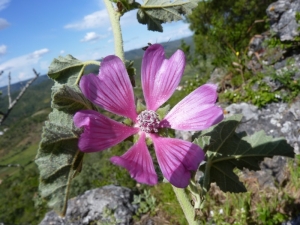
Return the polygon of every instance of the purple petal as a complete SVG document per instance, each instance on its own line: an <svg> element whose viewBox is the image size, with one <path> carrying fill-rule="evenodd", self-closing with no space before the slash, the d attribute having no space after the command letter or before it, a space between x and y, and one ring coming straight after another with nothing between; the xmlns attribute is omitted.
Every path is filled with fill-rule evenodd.
<svg viewBox="0 0 300 225"><path fill-rule="evenodd" d="M80 135L78 145L79 149L84 152L95 152L104 150L115 145L119 143L128 137L138 132L140 130L137 128L129 127L110 119L95 111L89 110L81 110L75 114L73 118L75 126L79 128L79 127L83 127L84 129L83 133Z"/></svg>
<svg viewBox="0 0 300 225"><path fill-rule="evenodd" d="M158 44L154 44L150 46L149 46L146 51L143 57L142 64L141 76L143 93L144 93L144 96L147 106L150 104L151 99L151 95L155 85L155 80L157 73L161 66L165 58L164 50L162 46Z"/></svg>
<svg viewBox="0 0 300 225"><path fill-rule="evenodd" d="M205 84L194 91L187 96L176 105L166 116L160 123L160 127L168 127L173 129L193 131L205 129L219 122L223 119L223 109L215 105L215 103L217 98L216 85L210 84Z"/></svg>
<svg viewBox="0 0 300 225"><path fill-rule="evenodd" d="M134 100L134 96L132 86L128 75L125 67L123 63L118 57L112 55L104 58L101 64L98 77L92 74L90 74L82 77L80 83L80 87L83 93L90 101L106 110L114 113L119 115L127 117L136 122L137 115Z"/></svg>
<svg viewBox="0 0 300 225"><path fill-rule="evenodd" d="M155 171L154 168L153 162L146 145L145 139L145 135L146 134L142 133L138 141L123 155L121 157L115 156L110 159L111 162L115 164L123 167L128 170L132 178L133 178L138 181L138 182L143 183L150 185L155 185L157 182L157 176Z"/></svg>
<svg viewBox="0 0 300 225"><path fill-rule="evenodd" d="M191 176L191 171L197 171L200 162L204 160L204 153L200 147L190 142L172 138L164 138L154 134L151 134L151 136L158 161L162 172L165 178L173 185L179 188L185 188L189 183Z"/></svg>
<svg viewBox="0 0 300 225"><path fill-rule="evenodd" d="M185 66L185 58L184 54L181 50L177 50L171 57L170 59L165 59L164 50L162 46L158 44L154 44L147 49L143 58L142 65L142 83L143 91L148 111L149 110L156 110L169 99L175 90L179 83L183 74Z"/></svg>

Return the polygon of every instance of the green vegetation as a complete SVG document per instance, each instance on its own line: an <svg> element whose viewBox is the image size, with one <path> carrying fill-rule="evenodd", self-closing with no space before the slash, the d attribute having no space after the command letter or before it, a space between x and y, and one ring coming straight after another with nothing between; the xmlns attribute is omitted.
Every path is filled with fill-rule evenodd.
<svg viewBox="0 0 300 225"><path fill-rule="evenodd" d="M139 207L136 214L138 216L140 216L149 212L151 216L155 214L156 206L156 198L152 196L149 190L144 189L143 193L142 193L138 195L134 195L134 199L132 203L135 204L139 205Z"/></svg>
<svg viewBox="0 0 300 225"><path fill-rule="evenodd" d="M188 18L191 30L195 32L194 38L195 46L195 54L205 61L211 58L211 63L216 66L226 66L231 65L232 59L236 56L236 52L244 52L248 45L249 41L254 35L263 33L266 30L265 25L266 9L274 0L266 0L262 1L258 0L232 0L224 1L212 0L210 1L203 1L199 2L198 6Z"/></svg>
<svg viewBox="0 0 300 225"><path fill-rule="evenodd" d="M292 217L296 217L300 212L300 207L298 200L300 196L299 186L300 174L300 157L299 154L295 160L289 160L287 168L288 173L286 175L286 183L282 184L277 184L276 188L263 189L259 184L257 179L253 178L240 178L246 185L249 191L245 193L234 194L232 193L224 193L215 185L212 186L207 196L208 201L204 210L198 214L199 218L204 222L209 221L219 224L257 224L265 225L263 224L273 225L280 224Z"/></svg>
<svg viewBox="0 0 300 225"><path fill-rule="evenodd" d="M20 101L13 109L10 115L1 127L2 129L8 125L11 126L12 123L17 123L18 120L30 116L39 111L50 107L51 94L51 88L53 83L49 78L47 80L41 83L37 82L32 85L25 93L22 97ZM8 104L8 100L6 95L2 95L0 98L0 110L5 112L7 108ZM18 94L19 90L12 94L12 99L14 99ZM37 79L44 79L44 76Z"/></svg>
<svg viewBox="0 0 300 225"><path fill-rule="evenodd" d="M1 195L0 196L0 221L6 224L37 224L41 219L48 209L46 207L44 203L38 201L38 194L37 190L39 182L38 177L38 171L32 163L31 165L17 169L15 170L13 175L5 177L2 181L0 188Z"/></svg>
<svg viewBox="0 0 300 225"><path fill-rule="evenodd" d="M219 101L226 104L228 103L247 102L262 107L269 103L281 101L286 102L291 102L294 98L300 94L300 80L294 77L298 70L292 67L292 61L287 65L285 70L280 73L276 72L273 68L274 63L283 58L290 52L299 50L299 40L298 36L294 41L288 41L282 42L278 37L268 34L268 38L263 42L262 47L264 52L260 59L258 56L248 56L249 46L255 36L264 33L268 33L268 23L266 17L265 9L274 1L270 0L263 1L255 0L233 0L222 2L215 0L210 1L201 1L198 6L187 19L190 24L190 28L195 32L194 38L195 48L191 49L189 45L182 43L182 49L186 52L188 61L192 68L197 71L195 78L187 81L184 89L185 93L189 93L200 85L206 82L214 69L219 68L222 73L218 78L220 92ZM256 62L261 68L258 72L249 65L251 60ZM270 83L266 80L270 80L274 83L279 84L280 87L276 89L270 87ZM298 12L296 19L298 22L300 17ZM268 65L264 65L263 61L267 61Z"/></svg>
<svg viewBox="0 0 300 225"><path fill-rule="evenodd" d="M50 110L50 97L52 81L48 81L32 87L23 97L18 106L14 109L4 126L9 128L0 138L0 165L4 166L0 168L0 222L11 224L37 224L48 210L45 203L38 194L38 170L33 162L40 140L41 130ZM204 222L209 221L219 224L278 224L300 213L297 201L300 197L299 189L300 185L300 157L296 161L290 160L289 165L289 172L286 184L278 185L277 190L256 190L258 183L246 181L246 185L252 191L241 194L225 194L216 187L212 187L207 195L208 200L202 212L197 212L197 216ZM128 141L109 150L84 156L84 165L80 173L72 182L70 197L78 195L89 189L96 188L106 185L113 184L128 187L134 190L138 196L136 201L143 206L134 220L139 221L141 217L146 215L159 221L174 224L183 225L187 224L170 184L161 182L153 187L138 184L131 178L126 170L111 164L109 158L114 155L120 155L133 144ZM279 90L273 93L262 80L264 76L260 74L250 77L246 73L244 77L248 81L243 88L243 92L237 90L242 81L240 75L233 76L237 81L233 80L238 88L230 92L224 92L219 95L221 100L230 102L247 101L257 105L263 105L278 99L275 94L279 94L284 99L284 94ZM198 64L190 57L181 85L185 88L181 91L177 91L168 102L172 107L188 93L207 81L212 67ZM291 91L286 94L286 101L297 95L300 88L298 82L292 81L293 73L289 70L281 74L269 73L271 78L278 81ZM138 97L142 97L139 75L137 75L137 87L135 91ZM1 95L0 108L5 107L6 97ZM254 102L254 94L264 100ZM140 65L141 58L135 60L134 66ZM186 45L182 47L187 51L192 51L191 47ZM259 86L258 91L253 92L253 86ZM19 167L8 167L9 164L14 165L18 163ZM242 95L240 97L234 96L234 93ZM208 56L207 62L212 59ZM269 97L271 101L266 101ZM138 74L140 70L136 69ZM170 52L174 50L170 48Z"/></svg>
<svg viewBox="0 0 300 225"><path fill-rule="evenodd" d="M234 90L226 90L220 94L220 99L235 103L240 102L248 102L260 107L264 106L269 103L282 101L285 102L292 102L300 93L300 81L294 79L295 70L291 69L289 70L285 69L279 74L274 71L270 71L267 78L273 83L278 85L279 87L274 90L270 85L264 74L260 73L253 77L248 79L246 84Z"/></svg>

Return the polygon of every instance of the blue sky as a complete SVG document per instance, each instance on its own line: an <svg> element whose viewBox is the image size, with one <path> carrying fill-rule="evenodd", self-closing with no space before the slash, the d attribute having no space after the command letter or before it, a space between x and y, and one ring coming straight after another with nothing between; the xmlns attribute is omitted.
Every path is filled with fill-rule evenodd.
<svg viewBox="0 0 300 225"><path fill-rule="evenodd" d="M101 58L114 53L113 37L110 22L106 9L102 0L91 0L87 1L79 0L32 0L28 1L20 0L0 0L0 71L4 69L5 73L0 78L0 87L7 85L7 74L11 71L12 83L33 77L32 67L42 74L46 74L52 59L60 55L64 56L70 54L81 60L92 60ZM142 47L149 43L158 43L173 40L192 35L187 23L177 22L163 24L164 33L148 31L146 25L139 24L136 19L136 10L126 14L121 18L121 22L125 51Z"/></svg>

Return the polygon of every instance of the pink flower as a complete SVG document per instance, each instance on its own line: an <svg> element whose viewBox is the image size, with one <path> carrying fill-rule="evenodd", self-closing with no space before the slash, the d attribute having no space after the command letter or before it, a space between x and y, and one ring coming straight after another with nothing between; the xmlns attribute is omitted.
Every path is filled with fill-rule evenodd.
<svg viewBox="0 0 300 225"><path fill-rule="evenodd" d="M191 131L203 130L219 122L223 119L222 109L215 105L217 97L216 86L212 84L207 84L200 87L187 96L174 107L161 121L155 111L170 98L178 85L184 72L185 62L185 56L181 50L177 50L170 58L166 60L163 47L157 43L147 48L142 63L142 86L147 109L138 115L135 105L133 90L125 66L117 56L108 56L102 61L98 77L93 74L83 76L80 82L80 87L84 95L93 103L108 111L132 119L134 126L128 126L113 120L95 111L89 110L83 110L76 113L74 117L74 123L76 127L83 127L85 131L80 135L78 145L80 150L87 153L101 151L111 147L121 142L133 134L139 134L139 139L124 155L111 157L111 162L127 169L132 177L141 183L152 185L157 184L157 177L151 157L146 144L146 139L151 139L153 144L159 165L163 175L172 185L181 188L186 187L189 183L191 172L197 170L200 162L204 160L204 153L200 147L190 142L174 138L161 137L158 133L159 129L164 128Z"/></svg>

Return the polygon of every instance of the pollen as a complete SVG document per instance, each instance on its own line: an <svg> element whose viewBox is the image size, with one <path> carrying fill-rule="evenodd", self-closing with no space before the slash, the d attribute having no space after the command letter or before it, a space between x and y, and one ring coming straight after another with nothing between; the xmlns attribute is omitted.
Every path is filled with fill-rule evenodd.
<svg viewBox="0 0 300 225"><path fill-rule="evenodd" d="M145 110L140 113L137 118L138 124L141 130L147 133L154 133L158 132L158 129L160 121L158 117L158 116L155 111L149 110Z"/></svg>

